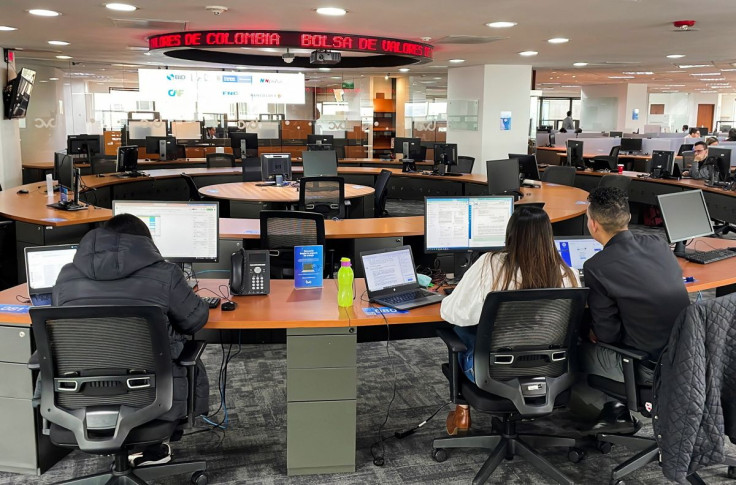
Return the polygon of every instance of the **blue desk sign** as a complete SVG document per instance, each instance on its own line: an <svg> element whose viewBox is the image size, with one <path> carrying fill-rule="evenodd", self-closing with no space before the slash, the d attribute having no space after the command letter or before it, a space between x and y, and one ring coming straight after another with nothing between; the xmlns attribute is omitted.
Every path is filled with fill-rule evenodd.
<svg viewBox="0 0 736 485"><path fill-rule="evenodd" d="M399 310L387 307L368 307L363 309L364 313L368 316L379 316L382 314L403 314L409 312L406 310Z"/></svg>
<svg viewBox="0 0 736 485"><path fill-rule="evenodd" d="M0 305L0 313L10 313L17 314L28 313L30 306L26 305L18 305L8 304L6 305Z"/></svg>

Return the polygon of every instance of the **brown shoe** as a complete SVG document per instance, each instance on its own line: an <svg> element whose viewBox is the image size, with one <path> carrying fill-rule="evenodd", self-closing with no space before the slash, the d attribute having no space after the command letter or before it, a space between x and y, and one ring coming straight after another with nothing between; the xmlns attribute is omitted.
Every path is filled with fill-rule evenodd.
<svg viewBox="0 0 736 485"><path fill-rule="evenodd" d="M446 429L448 434L453 436L459 432L466 432L469 430L471 423L470 412L468 407L461 406L457 405L454 411L452 411L448 414L446 422Z"/></svg>

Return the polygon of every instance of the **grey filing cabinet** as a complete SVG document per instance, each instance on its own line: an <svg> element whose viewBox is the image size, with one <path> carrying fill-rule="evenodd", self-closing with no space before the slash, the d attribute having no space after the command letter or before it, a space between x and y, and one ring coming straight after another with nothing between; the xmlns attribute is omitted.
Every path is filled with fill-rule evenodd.
<svg viewBox="0 0 736 485"><path fill-rule="evenodd" d="M357 369L356 363L357 333L354 327L335 328L300 328L287 330L287 474L294 475L351 472L355 472L356 430Z"/></svg>
<svg viewBox="0 0 736 485"><path fill-rule="evenodd" d="M29 326L0 324L0 471L8 472L40 475L70 451L53 446L47 437L42 434L41 418L37 410L32 407L33 389L34 385L32 372L27 368L27 363L31 356L33 349Z"/></svg>

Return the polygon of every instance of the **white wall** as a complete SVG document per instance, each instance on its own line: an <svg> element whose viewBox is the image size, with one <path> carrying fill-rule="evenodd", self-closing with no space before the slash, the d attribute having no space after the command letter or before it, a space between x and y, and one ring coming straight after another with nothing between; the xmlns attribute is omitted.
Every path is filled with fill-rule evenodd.
<svg viewBox="0 0 736 485"><path fill-rule="evenodd" d="M650 93L649 98L648 105L657 104L664 104L664 115L648 115L648 124L659 124L663 126L663 131L667 131L672 133L681 131L682 126L686 124L690 126L688 109L689 101L687 93ZM649 107L646 112L649 113Z"/></svg>
<svg viewBox="0 0 736 485"><path fill-rule="evenodd" d="M648 103L648 95L647 84L628 83L627 87L626 102L626 106L624 114L624 131L629 132L633 132L638 131L644 134L644 128L647 123ZM639 110L637 121L633 119L633 113L635 109Z"/></svg>
<svg viewBox="0 0 736 485"><path fill-rule="evenodd" d="M448 100L460 100L477 99L479 107L484 103L484 66L471 66L473 67L453 68L448 70L448 81L447 90ZM479 131L454 130L448 126L446 138L447 143L456 143L458 147L458 155L475 157L474 172L477 170L483 155L483 140L482 133L484 120L482 114L482 110L479 108Z"/></svg>
<svg viewBox="0 0 736 485"><path fill-rule="evenodd" d="M6 120L3 115L0 119L0 185L5 189L16 186L21 184L22 178L22 168L20 144L19 120ZM0 61L0 91L7 85L7 64Z"/></svg>
<svg viewBox="0 0 736 485"><path fill-rule="evenodd" d="M25 126L20 129L22 159L27 162L48 162L54 160L53 152L66 149L66 121L63 113L64 109L63 94L63 72L55 68L44 66L28 66L36 71L37 75L28 110ZM58 77L60 81L47 81L52 77Z"/></svg>
<svg viewBox="0 0 736 485"><path fill-rule="evenodd" d="M614 84L612 85L596 85L584 86L581 90L581 106L580 127L585 131L623 131L626 125L626 110L627 84Z"/></svg>

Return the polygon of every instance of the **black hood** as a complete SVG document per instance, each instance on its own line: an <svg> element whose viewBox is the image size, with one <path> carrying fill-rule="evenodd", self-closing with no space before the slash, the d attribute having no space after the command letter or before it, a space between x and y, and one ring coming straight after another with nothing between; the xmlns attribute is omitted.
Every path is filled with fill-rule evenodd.
<svg viewBox="0 0 736 485"><path fill-rule="evenodd" d="M163 259L152 240L144 236L121 234L100 228L91 231L84 236L75 255L73 263L87 278L99 281L122 279L134 273Z"/></svg>

